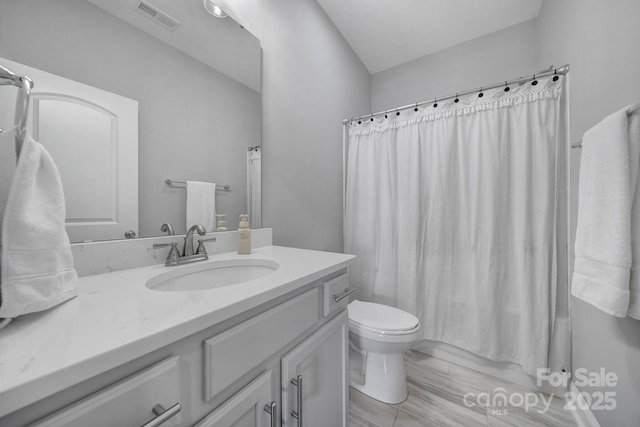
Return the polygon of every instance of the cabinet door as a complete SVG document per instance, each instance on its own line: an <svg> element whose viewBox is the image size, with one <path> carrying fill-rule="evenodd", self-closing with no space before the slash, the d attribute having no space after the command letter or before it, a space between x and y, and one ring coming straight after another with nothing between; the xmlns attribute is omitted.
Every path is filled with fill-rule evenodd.
<svg viewBox="0 0 640 427"><path fill-rule="evenodd" d="M272 390L272 371L267 371L249 384L198 423L195 427L276 427L278 410L275 406ZM274 418L268 410L276 413Z"/></svg>
<svg viewBox="0 0 640 427"><path fill-rule="evenodd" d="M348 411L348 386L347 377L348 347L347 311L343 310L339 315L314 333L282 358L282 427L297 427L299 417L304 427L346 427Z"/></svg>

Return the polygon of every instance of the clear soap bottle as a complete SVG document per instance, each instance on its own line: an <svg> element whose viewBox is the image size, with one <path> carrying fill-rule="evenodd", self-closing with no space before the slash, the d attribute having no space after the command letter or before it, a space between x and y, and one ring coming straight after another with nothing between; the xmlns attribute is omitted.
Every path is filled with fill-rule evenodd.
<svg viewBox="0 0 640 427"><path fill-rule="evenodd" d="M248 214L240 214L240 220L237 232L237 248L238 254L251 254L251 231L249 227L248 218Z"/></svg>

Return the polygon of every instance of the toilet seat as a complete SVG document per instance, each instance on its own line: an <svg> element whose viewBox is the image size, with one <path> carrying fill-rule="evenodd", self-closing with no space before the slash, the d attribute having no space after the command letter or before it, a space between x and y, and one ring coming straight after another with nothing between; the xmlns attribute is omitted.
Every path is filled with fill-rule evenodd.
<svg viewBox="0 0 640 427"><path fill-rule="evenodd" d="M418 318L412 314L400 309L380 304L355 300L348 305L349 323L350 330L354 332L362 331L371 334L375 334L379 336L397 335L409 335L414 333L419 329L420 325Z"/></svg>
<svg viewBox="0 0 640 427"><path fill-rule="evenodd" d="M419 324L413 328L408 330L396 331L392 331L373 328L369 327L353 322L349 322L349 330L361 334L374 334L380 336L401 336L414 334L419 328Z"/></svg>

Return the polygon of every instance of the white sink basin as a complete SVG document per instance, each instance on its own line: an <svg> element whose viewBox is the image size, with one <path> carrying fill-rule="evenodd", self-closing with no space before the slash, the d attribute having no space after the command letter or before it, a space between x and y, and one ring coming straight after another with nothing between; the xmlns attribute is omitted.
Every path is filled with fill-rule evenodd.
<svg viewBox="0 0 640 427"><path fill-rule="evenodd" d="M197 263L184 268L177 268L158 275L147 281L146 287L153 290L162 291L188 291L205 290L226 287L260 278L277 270L280 266L277 262L261 259L236 259Z"/></svg>

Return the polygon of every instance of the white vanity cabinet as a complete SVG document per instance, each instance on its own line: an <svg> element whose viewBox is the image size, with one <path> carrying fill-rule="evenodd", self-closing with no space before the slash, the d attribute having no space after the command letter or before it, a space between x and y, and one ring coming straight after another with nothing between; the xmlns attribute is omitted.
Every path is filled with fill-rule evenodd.
<svg viewBox="0 0 640 427"><path fill-rule="evenodd" d="M289 286L289 290L263 299L260 303L221 320L207 324L187 336L172 340L160 347L46 397L0 417L0 426L21 427L25 426L42 427L66 426L91 427L111 426L180 427L298 427L346 427L348 418L347 370L348 350L346 269L343 267L320 278ZM41 386L50 387L50 379L41 378Z"/></svg>
<svg viewBox="0 0 640 427"><path fill-rule="evenodd" d="M309 427L347 427L348 407L348 387L347 378L348 348L347 312L343 309L337 315L279 358L280 376L274 380L275 375L272 370L268 370L252 381L199 422L195 427L290 427L304 426ZM260 354L265 351L265 347L246 345L241 349L227 346L230 333L235 336L256 323L262 325L269 324L268 318L274 314L268 312L245 325L238 325L239 330L231 330L204 345L221 345L220 350L230 353L236 350ZM313 290L289 302L296 307L304 307L305 299L318 294ZM211 350L204 362L216 365L215 351ZM277 382L276 389L281 391L280 396L274 393L273 381ZM210 393L213 388L205 385L205 393ZM276 307L276 314L287 308Z"/></svg>
<svg viewBox="0 0 640 427"><path fill-rule="evenodd" d="M296 427L347 427L348 403L347 365L348 359L347 298L339 298L344 292L344 280L346 273L338 276L318 281L313 288L255 317L206 340L204 346L205 381L204 388L204 400L209 401L229 387L237 386L239 378L259 366L274 366L272 370L267 370L231 397L200 422L197 426ZM275 390L281 390L278 397L268 393L269 387L267 381L272 380L272 371L280 369ZM308 332L315 323L316 329ZM271 365L268 361L276 359Z"/></svg>

